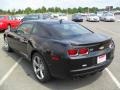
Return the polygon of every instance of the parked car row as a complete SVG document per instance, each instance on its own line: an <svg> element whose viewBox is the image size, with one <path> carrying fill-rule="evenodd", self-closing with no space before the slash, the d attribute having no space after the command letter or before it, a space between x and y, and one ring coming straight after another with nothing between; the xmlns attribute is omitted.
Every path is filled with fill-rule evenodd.
<svg viewBox="0 0 120 90"><path fill-rule="evenodd" d="M114 14L108 12L106 13L101 14L97 14L91 13L93 14L88 14L85 16L83 16L79 13L73 14L72 17L72 21L79 22L83 22L85 20L90 22L94 22L105 21L105 22L110 21L114 22L116 20Z"/></svg>
<svg viewBox="0 0 120 90"><path fill-rule="evenodd" d="M37 14L21 15L17 15L13 16L9 15L0 15L0 31L4 31L4 30L12 28L13 29L19 26L21 22L27 21L30 20L39 20L52 19L65 20L69 20L68 15L67 15L63 13L51 14L53 13L39 13L41 14ZM113 14L109 12L105 12L107 13L99 14L93 14L95 13L85 15L78 13L73 14L72 17L72 21L79 22L84 22L82 21L86 20L90 22L94 22L105 21L105 22L110 21L114 22L115 21L115 17L114 14Z"/></svg>

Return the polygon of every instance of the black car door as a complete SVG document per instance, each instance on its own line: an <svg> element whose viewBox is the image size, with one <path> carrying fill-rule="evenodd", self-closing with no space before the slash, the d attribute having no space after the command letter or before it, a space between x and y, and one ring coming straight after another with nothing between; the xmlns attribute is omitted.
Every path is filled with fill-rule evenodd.
<svg viewBox="0 0 120 90"><path fill-rule="evenodd" d="M31 32L34 25L33 23L23 23L23 24L19 26L16 32L17 35L16 35L14 43L15 47L16 50L25 55L27 55L27 47L28 41L30 37Z"/></svg>

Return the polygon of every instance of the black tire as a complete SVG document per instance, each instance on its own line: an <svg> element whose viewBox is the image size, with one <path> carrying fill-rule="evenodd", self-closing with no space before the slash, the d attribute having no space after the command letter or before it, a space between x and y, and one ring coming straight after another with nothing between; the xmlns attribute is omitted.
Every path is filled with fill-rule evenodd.
<svg viewBox="0 0 120 90"><path fill-rule="evenodd" d="M4 41L4 47L7 52L12 52L12 50L10 46L9 45L7 38L5 36Z"/></svg>
<svg viewBox="0 0 120 90"><path fill-rule="evenodd" d="M34 53L32 57L32 66L33 66L33 71L34 71L36 78L41 82L43 83L48 82L51 78L47 65L45 62L43 56L40 55L39 53ZM36 66L35 66L36 61L39 61L39 62L37 62ZM40 58L37 60L37 58ZM40 71L40 68L42 71ZM36 60L35 59L36 59ZM38 70L39 69L39 70ZM42 70L43 69L43 70ZM42 73L42 74L41 74Z"/></svg>

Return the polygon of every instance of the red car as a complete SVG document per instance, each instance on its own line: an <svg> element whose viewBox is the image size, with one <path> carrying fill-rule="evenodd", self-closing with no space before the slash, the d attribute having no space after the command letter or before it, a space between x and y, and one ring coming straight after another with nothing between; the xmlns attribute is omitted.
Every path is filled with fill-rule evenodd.
<svg viewBox="0 0 120 90"><path fill-rule="evenodd" d="M19 25L21 21L16 19L14 16L3 15L3 17L1 14L0 19L0 31L1 31L12 28L13 29L14 29Z"/></svg>

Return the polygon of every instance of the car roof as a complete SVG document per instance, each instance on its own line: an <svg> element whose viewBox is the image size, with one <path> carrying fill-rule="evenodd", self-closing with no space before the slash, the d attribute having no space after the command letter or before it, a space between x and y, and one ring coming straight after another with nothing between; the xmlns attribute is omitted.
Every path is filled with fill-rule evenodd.
<svg viewBox="0 0 120 90"><path fill-rule="evenodd" d="M50 19L46 19L48 20L34 20L24 21L23 23L35 22L39 23L48 24L54 24L65 23L63 24L67 23L74 24L75 22L67 20L60 20L56 19L58 20Z"/></svg>

